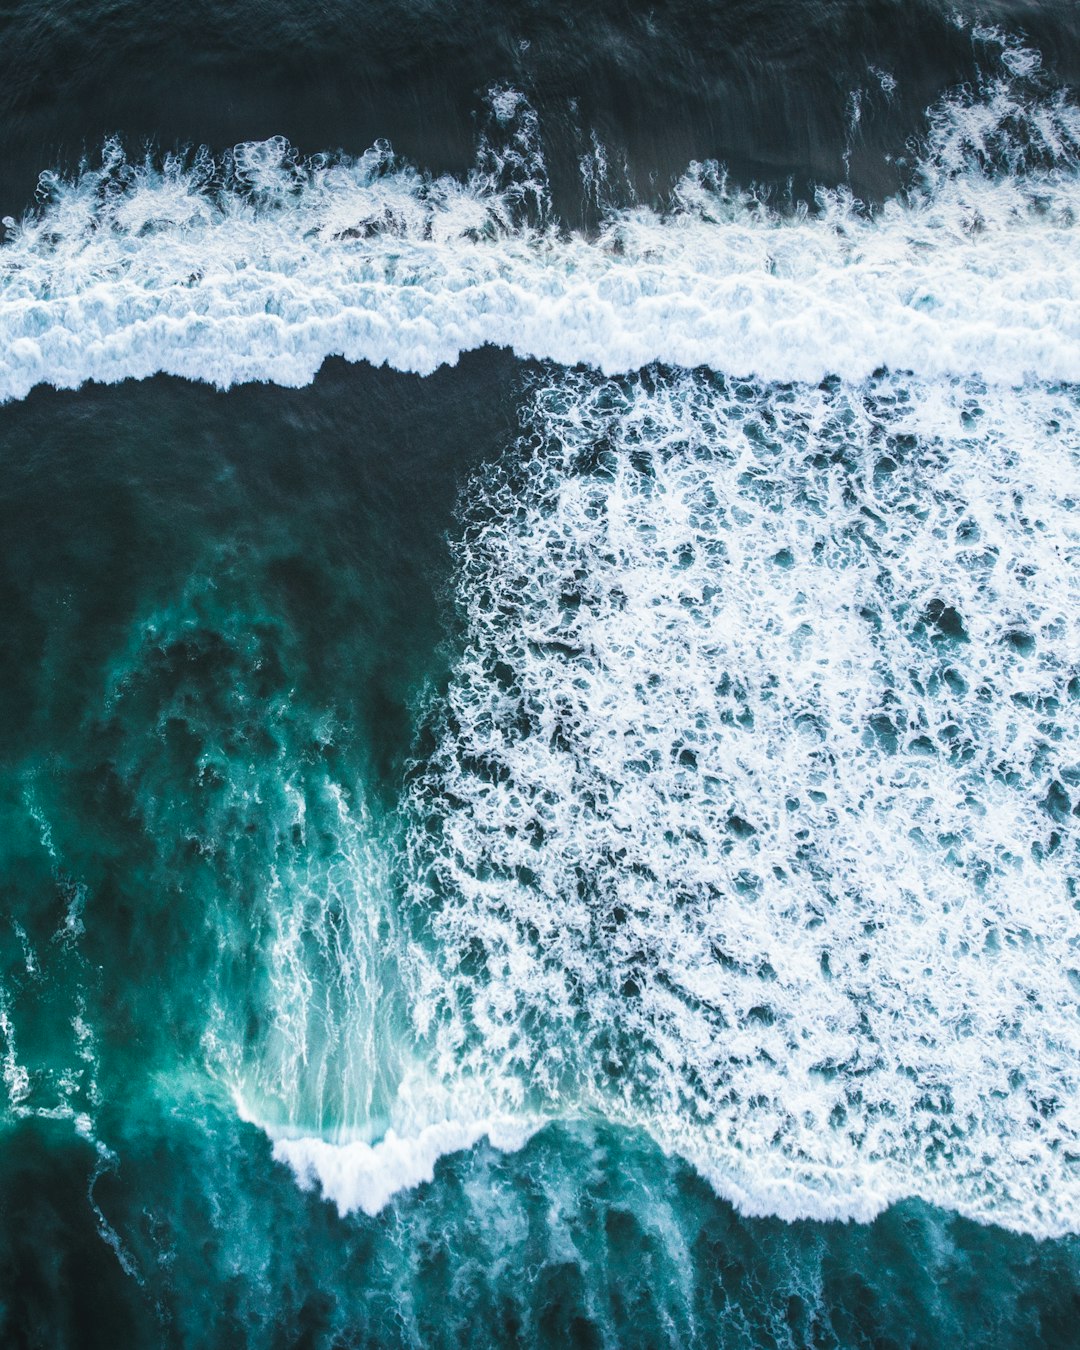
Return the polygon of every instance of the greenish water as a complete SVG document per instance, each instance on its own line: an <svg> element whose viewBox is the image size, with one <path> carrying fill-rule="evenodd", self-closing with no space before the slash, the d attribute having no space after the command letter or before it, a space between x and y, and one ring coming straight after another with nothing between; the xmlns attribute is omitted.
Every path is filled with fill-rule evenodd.
<svg viewBox="0 0 1080 1350"><path fill-rule="evenodd" d="M5 1151L7 1327L16 1344L383 1345L533 1344L553 1346L692 1344L736 1346L1069 1345L1073 1343L1077 1292L1075 1245L1011 1237L914 1204L901 1205L867 1227L741 1219L700 1180L637 1138L601 1130L550 1128L515 1155L483 1147L440 1163L433 1183L393 1202L378 1218L341 1220L331 1206L297 1189L257 1131L241 1127L203 1100L175 1096L114 1132L124 1162L99 1176L91 1194L144 1283L125 1275L85 1194L98 1165L92 1150L57 1125L19 1126Z"/></svg>
<svg viewBox="0 0 1080 1350"><path fill-rule="evenodd" d="M46 390L2 411L5 598L3 1040L9 1096L1 1156L3 1332L8 1344L345 1345L575 1345L1071 1345L1079 1294L1075 1240L1043 1241L977 1225L912 1200L865 1225L742 1218L685 1164L665 1156L639 1129L584 1122L549 1125L509 1154L483 1143L437 1161L433 1180L395 1194L377 1215L341 1214L274 1157L264 1130L239 1120L231 1093L238 1082L260 1118L332 1135L351 1120L377 1139L400 1071L391 1054L408 1030L388 930L409 921L394 860L403 824L396 810L404 766L460 647L450 604L455 505L470 476L497 464L531 375L503 356L480 354L429 380L333 365L305 392L250 387L226 395L168 379L62 395Z"/></svg>
<svg viewBox="0 0 1080 1350"><path fill-rule="evenodd" d="M264 389L227 397L167 381L59 399L46 394L4 411L7 633L4 654L4 872L9 895L5 935L6 1005L19 1030L19 1054L41 1062L20 1105L33 1110L66 1106L94 1114L90 1075L107 1101L113 1083L146 1084L188 1074L219 1014L240 1053L263 1042L276 902L347 907L363 881L364 849L386 832L413 734L414 707L444 675L448 636L437 599L449 566L445 539L460 477L505 437L514 370L507 360L480 357L461 372L427 381L342 369L328 373L316 398ZM94 1045L81 1048L69 1025L78 1015L94 1028ZM326 1092L346 1091L344 1076L333 1066ZM462 400L447 417L449 379Z"/></svg>

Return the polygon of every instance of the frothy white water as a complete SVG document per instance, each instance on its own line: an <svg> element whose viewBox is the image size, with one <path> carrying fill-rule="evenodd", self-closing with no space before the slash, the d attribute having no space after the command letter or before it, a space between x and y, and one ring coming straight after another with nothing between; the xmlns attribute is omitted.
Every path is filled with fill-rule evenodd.
<svg viewBox="0 0 1080 1350"><path fill-rule="evenodd" d="M905 1194L1038 1234L1080 1229L1075 811L1080 810L1078 436L1076 396L1053 381L1080 381L1079 116L1064 99L1032 101L1004 82L937 109L914 191L870 214L840 194L822 194L817 212L780 218L700 165L683 180L671 212L614 212L592 240L552 225L529 110L505 90L492 105L511 142L465 182L425 179L377 149L356 161L298 163L281 141L238 148L231 161L127 165L116 147L74 183L47 182L47 202L0 247L0 395L169 371L226 385L249 378L303 384L332 353L424 372L484 343L618 373L658 360L761 377L741 383L689 375L620 382L569 376L537 394L519 455L476 483L459 556L464 643L438 745L411 798L414 895L432 942L383 941L384 845L332 785L292 782L283 749L268 834L278 858L257 908L263 929L230 932L225 957L260 946L269 1030L249 1056L226 989L206 1037L211 1064L256 1095L278 1158L346 1210L376 1211L397 1190L431 1176L437 1156L487 1138L508 1145L545 1118L594 1112L646 1128L749 1211L865 1218ZM385 966L401 964L410 989L416 1064L378 1008ZM242 808L266 823L260 778L223 789L224 839ZM430 1084L387 1108L385 1046ZM13 1103L28 1090L7 1008L0 1004L5 1084ZM307 866L306 810L319 810L344 848ZM366 1138L334 1137L334 1116L371 1126ZM303 1117L327 1128L320 1139L298 1133ZM867 381L878 366L915 373Z"/></svg>
<svg viewBox="0 0 1080 1350"><path fill-rule="evenodd" d="M458 557L465 640L434 755L413 783L410 876L426 936L397 955L409 985L420 1087L395 1105L381 1140L297 1137L269 1127L277 1157L345 1210L373 1212L400 1188L430 1177L437 1157L519 1124L593 1112L649 1130L748 1212L866 1219L906 1195L1039 1235L1080 1229L1078 1078L1080 965L1075 881L1080 778L1080 647L1072 617L1080 600L1080 429L1075 392L1052 384L1078 375L1076 113L1061 100L1031 108L1006 83L936 111L919 191L871 216L835 195L814 215L780 220L699 170L685 180L673 213L624 212L591 241L528 225L494 182L424 183L417 179L362 243L318 236L335 266L348 255L408 261L409 297L387 271L364 279L380 305L405 304L373 358L423 370L481 341L613 371L654 358L799 381L795 387L652 373L628 383L569 375L536 394L518 454L475 483ZM324 191L311 173L273 218L275 229ZM406 180L393 171L367 182L376 203ZM243 229L266 229L264 208L244 206ZM916 372L865 380L878 365Z"/></svg>
<svg viewBox="0 0 1080 1350"><path fill-rule="evenodd" d="M619 382L569 376L538 392L518 456L480 478L458 554L465 649L449 693L439 748L414 786L416 903L434 911L432 956L414 970L414 1019L449 1077L486 1081L508 1110L595 1111L645 1127L748 1211L862 1219L911 1194L970 1216L1041 1234L1080 1230L1080 945L1076 883L1080 802L1080 413L1075 392L885 378L867 386L775 389L690 375Z"/></svg>
<svg viewBox="0 0 1080 1350"><path fill-rule="evenodd" d="M385 145L354 160L299 160L280 139L238 147L226 161L167 159L162 167L126 163L118 145L106 146L102 165L69 182L45 175L42 209L9 227L0 255L0 398L19 398L42 381L61 387L169 372L226 386L249 379L304 385L332 354L423 373L487 343L519 354L624 373L656 361L778 380L816 380L829 373L858 380L881 366L1015 383L1030 377L1080 381L1080 184L1076 172L1080 114L1066 99L1032 95L1020 74L987 86L978 99L949 99L934 111L914 191L870 214L842 193L822 193L816 212L780 217L749 195L729 192L715 166L692 166L667 213L643 209L611 213L595 239L562 231L551 220L534 117L520 97L504 89L491 97L501 148L483 142L477 169L466 181L427 178L396 163Z"/></svg>
<svg viewBox="0 0 1080 1350"><path fill-rule="evenodd" d="M274 1137L273 1157L291 1168L302 1186L318 1186L323 1196L334 1203L342 1215L359 1210L371 1215L380 1211L396 1193L433 1180L436 1164L441 1157L473 1147L484 1137L500 1151L514 1151L523 1146L536 1128L518 1118L507 1117L470 1121L446 1120L425 1126L412 1136L400 1136L391 1128L374 1145L359 1140L347 1143L332 1143L321 1137Z"/></svg>

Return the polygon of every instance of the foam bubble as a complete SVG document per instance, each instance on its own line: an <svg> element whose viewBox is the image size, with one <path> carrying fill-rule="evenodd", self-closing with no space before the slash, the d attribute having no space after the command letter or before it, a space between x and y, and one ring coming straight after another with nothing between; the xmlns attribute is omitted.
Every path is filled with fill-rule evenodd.
<svg viewBox="0 0 1080 1350"><path fill-rule="evenodd" d="M486 1136L493 1147L503 1151L515 1151L524 1145L536 1128L518 1119L508 1117L468 1122L447 1120L425 1126L413 1137L400 1137L392 1128L374 1145L360 1140L335 1144L321 1137L276 1138L273 1145L274 1159L291 1167L302 1186L318 1186L323 1196L334 1203L342 1215L359 1210L371 1216L381 1210L396 1193L433 1180L436 1162L443 1156L470 1148Z"/></svg>

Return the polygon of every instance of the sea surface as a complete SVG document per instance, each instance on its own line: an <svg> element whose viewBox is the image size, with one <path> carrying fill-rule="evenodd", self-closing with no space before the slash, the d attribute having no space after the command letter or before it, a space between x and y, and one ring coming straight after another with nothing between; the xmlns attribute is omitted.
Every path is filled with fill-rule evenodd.
<svg viewBox="0 0 1080 1350"><path fill-rule="evenodd" d="M0 1345L7 1347L680 1347L1072 1347L1080 1343L1080 13L1073 0L676 0L664 5L475 0L0 0Z"/></svg>

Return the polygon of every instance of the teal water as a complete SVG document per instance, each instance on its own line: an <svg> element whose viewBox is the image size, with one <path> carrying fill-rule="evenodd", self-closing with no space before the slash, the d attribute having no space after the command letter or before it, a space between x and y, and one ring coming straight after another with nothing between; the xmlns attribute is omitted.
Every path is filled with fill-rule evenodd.
<svg viewBox="0 0 1080 1350"><path fill-rule="evenodd" d="M867 1227L741 1219L689 1170L666 1160L642 1139L606 1131L551 1127L516 1155L480 1149L440 1162L433 1183L395 1201L378 1218L341 1220L331 1206L297 1189L256 1131L239 1127L207 1103L175 1098L112 1135L125 1157L118 1170L101 1170L93 1151L54 1125L21 1126L7 1151L3 1180L11 1222L2 1252L8 1287L5 1334L25 1344L374 1345L593 1345L858 1346L1073 1344L1077 1294L1075 1243L1039 1243L958 1220L916 1203L901 1205ZM143 1283L126 1274L108 1246L116 1240Z"/></svg>
<svg viewBox="0 0 1080 1350"><path fill-rule="evenodd" d="M19 1054L46 1057L18 1104L94 1111L90 1076L109 1082L183 1074L208 1031L207 1010L227 1007L240 1046L262 1038L260 967L274 922L274 887L354 886L348 822L377 838L391 812L413 733L413 705L444 675L445 639L438 598L448 564L446 542L459 477L505 437L515 373L508 360L479 356L453 375L427 381L342 369L328 375L316 399L266 389L227 397L168 381L59 399L49 393L5 410L4 519L9 641L5 645L5 875L11 888L5 937L5 1005L20 1028ZM82 1064L68 1024L79 1015L95 1028L89 1068ZM448 378L465 396L451 418L446 415ZM297 801L311 813L298 824Z"/></svg>
<svg viewBox="0 0 1080 1350"><path fill-rule="evenodd" d="M444 699L462 637L452 618L453 537L468 481L498 481L523 398L541 375L491 353L427 379L332 365L308 391L246 388L225 394L167 379L65 395L46 390L2 411L7 635L5 642L3 1040L8 1097L2 1158L4 1333L10 1344L343 1345L572 1345L1071 1345L1079 1295L1075 1239L1042 1240L972 1223L915 1200L897 1204L867 1225L742 1217L684 1162L665 1156L641 1129L582 1119L548 1125L516 1152L479 1145L437 1160L432 1179L394 1195L378 1214L340 1213L275 1158L264 1130L237 1117L235 1084L262 1119L332 1136L349 1120L380 1134L399 1069L387 1055L407 1018L393 978L389 929L409 919L398 856L401 780L433 705ZM309 987L306 1001L287 980L300 970Z"/></svg>

